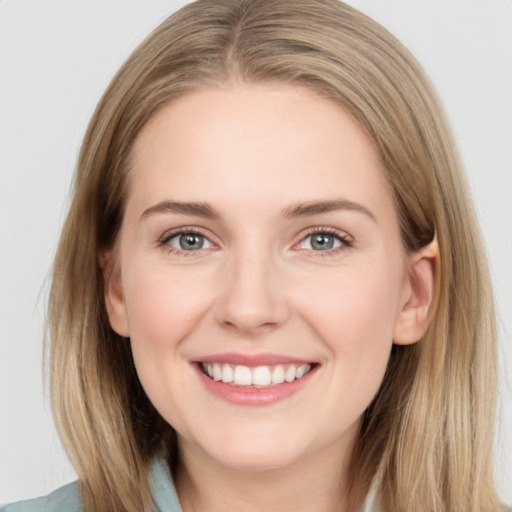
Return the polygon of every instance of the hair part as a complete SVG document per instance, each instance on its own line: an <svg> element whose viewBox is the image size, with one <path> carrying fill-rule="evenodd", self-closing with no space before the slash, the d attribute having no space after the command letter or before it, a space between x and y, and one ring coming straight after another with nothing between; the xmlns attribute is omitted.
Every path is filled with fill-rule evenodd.
<svg viewBox="0 0 512 512"><path fill-rule="evenodd" d="M492 476L492 434L494 425L496 338L492 297L485 257L465 181L452 139L437 98L416 61L395 38L370 18L336 0L200 0L184 7L158 27L127 60L103 95L89 125L79 156L70 211L64 226L54 266L48 314L51 343L51 389L54 414L59 431L81 483L85 509L89 512L145 511L152 506L147 467L157 453L170 459L176 448L176 435L150 403L137 377L128 341L111 330L106 312L99 254L114 246L121 224L129 186L130 152L141 129L164 105L197 88L223 87L233 82L301 84L332 100L352 114L379 149L397 208L405 250L413 252L437 238L441 262L429 329L421 341L411 346L394 346L382 386L363 418L360 436L352 452L352 493L366 493L371 481L378 477L378 496L381 512L435 511L495 512L498 503Z"/></svg>

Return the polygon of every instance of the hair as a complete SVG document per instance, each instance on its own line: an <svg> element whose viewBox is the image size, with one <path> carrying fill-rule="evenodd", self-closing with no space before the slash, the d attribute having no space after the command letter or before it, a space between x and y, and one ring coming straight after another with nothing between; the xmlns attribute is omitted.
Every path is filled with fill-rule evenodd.
<svg viewBox="0 0 512 512"><path fill-rule="evenodd" d="M498 501L493 480L492 447L495 402L496 356L493 302L486 262L469 195L451 135L435 93L414 58L388 31L360 12L336 0L200 0L186 6L163 22L132 54L113 79L96 108L81 147L70 209L64 226L54 265L48 317L51 345L51 394L56 425L79 477L85 508L88 512L148 511L152 506L148 474L151 458L163 455L176 464L176 434L153 407L138 381L128 341L111 330L106 311L99 254L115 245L123 215L131 150L139 132L159 109L192 90L229 85L233 82L298 84L318 92L352 114L379 149L396 204L404 248L411 253L436 239L440 261L429 327L420 342L408 346L394 346L381 388L365 413L351 459L352 488L366 492L374 480L381 512L420 511L497 512Z"/></svg>

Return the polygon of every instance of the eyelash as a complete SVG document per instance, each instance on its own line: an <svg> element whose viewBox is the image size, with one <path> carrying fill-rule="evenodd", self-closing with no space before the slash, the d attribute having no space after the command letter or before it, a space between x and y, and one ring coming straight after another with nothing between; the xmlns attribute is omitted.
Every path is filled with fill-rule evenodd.
<svg viewBox="0 0 512 512"><path fill-rule="evenodd" d="M210 238L203 233L200 229L193 227L182 227L164 235L162 239L158 242L158 246L166 249L169 254L175 254L179 256L190 257L198 257L199 250L194 251L192 250L188 251L179 249L170 245L169 244L170 240L178 236L187 235L196 235L200 236L206 240L210 243L215 246L216 244L210 240Z"/></svg>
<svg viewBox="0 0 512 512"><path fill-rule="evenodd" d="M293 247L297 250L301 250L296 247L302 243L310 237L319 234L324 234L332 237L338 240L341 245L330 249L322 250L304 249L316 257L327 257L337 255L339 252L344 251L353 247L353 240L345 233L334 228L318 226L309 230L302 234L301 239ZM199 229L194 227L182 227L164 235L158 242L158 246L166 249L169 254L175 254L179 256L190 257L197 257L201 249L186 251L169 245L170 240L178 236L187 235L197 235L202 237L215 247L217 245Z"/></svg>
<svg viewBox="0 0 512 512"><path fill-rule="evenodd" d="M353 247L354 242L352 238L345 233L334 228L321 226L318 226L305 232L298 243L293 247L296 247L308 238L318 234L323 234L331 236L339 241L341 245L332 249L320 250L306 249L311 254L316 257L330 257L335 256L344 251Z"/></svg>

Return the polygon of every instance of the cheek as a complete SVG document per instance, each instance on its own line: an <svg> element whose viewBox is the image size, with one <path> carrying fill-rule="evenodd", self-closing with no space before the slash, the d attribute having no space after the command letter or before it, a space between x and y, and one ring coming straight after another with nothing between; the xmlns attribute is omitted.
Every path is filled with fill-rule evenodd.
<svg viewBox="0 0 512 512"><path fill-rule="evenodd" d="M306 298L304 310L312 311L310 317L318 317L318 321L314 323L330 332L335 332L341 334L346 338L370 343L379 339L391 339L394 325L399 308L400 284L400 278L369 270L367 266L362 272L357 269L347 269L338 276L325 276L323 281L317 280L309 290L300 295ZM365 333L374 335L368 338Z"/></svg>
<svg viewBox="0 0 512 512"><path fill-rule="evenodd" d="M156 342L161 339L166 340L166 344L177 338L186 335L187 330L193 327L194 321L207 302L207 294L204 289L200 290L193 285L193 281L184 279L179 276L179 272L164 272L156 270L152 272L147 270L143 272L132 271L127 275L126 284L124 288L127 311L131 337ZM169 333L173 333L172 338Z"/></svg>
<svg viewBox="0 0 512 512"><path fill-rule="evenodd" d="M125 276L125 297L129 324L132 353L139 378L148 397L165 419L176 428L183 429L180 412L192 393L189 381L181 370L183 366L182 347L184 342L195 329L203 312L207 309L208 293L192 285L191 280L176 276L176 272L163 272L161 268L156 267L151 271L146 270L139 272L132 264Z"/></svg>
<svg viewBox="0 0 512 512"><path fill-rule="evenodd" d="M313 326L319 339L323 340L336 367L338 376L345 379L344 384L358 390L367 389L369 395L377 391L384 374L393 340L393 331L399 308L400 286L400 272L393 272L392 268L387 273L371 270L366 266L363 271L353 267L336 278L326 275L324 288L321 282L316 283L316 294L311 288L310 293L303 293L302 297L311 297L300 306L309 325ZM319 295L319 289L329 290Z"/></svg>

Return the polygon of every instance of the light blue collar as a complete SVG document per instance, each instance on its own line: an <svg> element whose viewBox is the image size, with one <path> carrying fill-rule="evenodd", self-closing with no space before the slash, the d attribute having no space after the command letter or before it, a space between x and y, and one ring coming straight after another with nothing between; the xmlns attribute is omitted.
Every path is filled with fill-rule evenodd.
<svg viewBox="0 0 512 512"><path fill-rule="evenodd" d="M182 511L174 484L167 463L162 459L156 459L151 466L151 485L154 501L158 512L182 512Z"/></svg>
<svg viewBox="0 0 512 512"><path fill-rule="evenodd" d="M152 463L151 470L151 483L154 501L158 512L182 512L182 511L174 484L166 462L162 459L157 459ZM362 512L377 512L375 501L375 489L373 485L361 511Z"/></svg>

